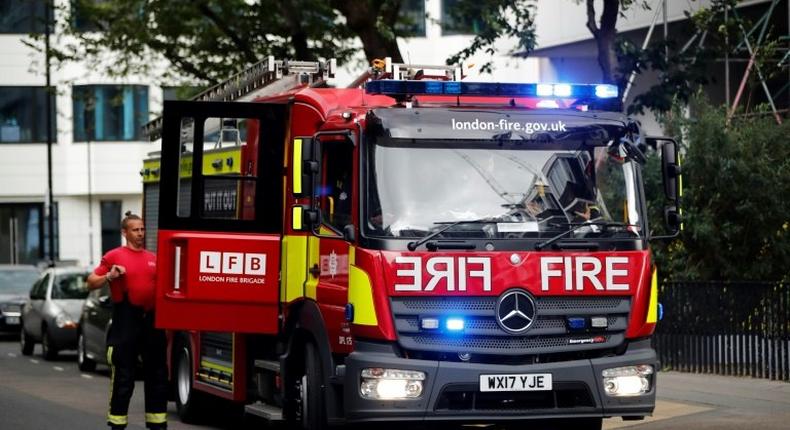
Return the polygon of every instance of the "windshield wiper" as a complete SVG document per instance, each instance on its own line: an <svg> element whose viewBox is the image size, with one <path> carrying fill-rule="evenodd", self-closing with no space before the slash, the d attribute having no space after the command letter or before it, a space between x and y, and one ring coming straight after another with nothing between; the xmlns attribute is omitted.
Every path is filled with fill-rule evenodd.
<svg viewBox="0 0 790 430"><path fill-rule="evenodd" d="M605 229L609 227L623 227L634 226L636 225L622 223L600 222L584 222L586 223L574 224L573 223L571 228L555 236L535 245L535 249L539 251L546 247L567 236L586 226L597 226Z"/></svg>
<svg viewBox="0 0 790 430"><path fill-rule="evenodd" d="M487 218L480 218L482 219L468 220L461 220L453 222L448 224L442 228L432 233L427 235L420 239L416 241L409 242L407 245L407 249L411 251L415 251L419 246L427 242L435 237L456 226L463 224L471 224L486 223L497 222L497 219ZM444 224L441 222L436 222L433 224Z"/></svg>

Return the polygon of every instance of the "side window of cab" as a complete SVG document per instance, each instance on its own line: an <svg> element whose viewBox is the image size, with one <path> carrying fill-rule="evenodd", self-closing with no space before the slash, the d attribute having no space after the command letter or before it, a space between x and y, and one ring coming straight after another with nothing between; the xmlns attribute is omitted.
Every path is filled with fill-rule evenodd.
<svg viewBox="0 0 790 430"><path fill-rule="evenodd" d="M348 139L340 141L330 141L322 144L322 180L320 190L320 200L323 222L340 233L345 226L352 223L353 171L353 162L354 146Z"/></svg>

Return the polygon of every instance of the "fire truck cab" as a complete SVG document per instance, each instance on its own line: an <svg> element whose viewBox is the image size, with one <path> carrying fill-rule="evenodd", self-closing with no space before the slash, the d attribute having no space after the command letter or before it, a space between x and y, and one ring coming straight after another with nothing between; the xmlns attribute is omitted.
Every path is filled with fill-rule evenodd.
<svg viewBox="0 0 790 430"><path fill-rule="evenodd" d="M245 404L246 412L274 420L295 421L310 429L362 422L520 423L544 419L575 428L600 428L603 416L639 419L652 413L655 403L657 360L650 341L658 316L656 277L648 246L649 234L641 169L643 137L638 124L619 112L617 87L603 85L471 83L461 80L458 68L387 64L372 69L351 88L328 88L297 73L296 84L242 100L215 90L189 102L164 102L161 153L145 161L143 172L148 243L158 254L157 325L170 330L169 358L179 413L188 420L209 407L205 399L214 396ZM673 141L663 145L668 224L676 226L679 170ZM234 91L271 85L303 64L270 61L257 84L232 80ZM312 73L327 73L321 64Z"/></svg>

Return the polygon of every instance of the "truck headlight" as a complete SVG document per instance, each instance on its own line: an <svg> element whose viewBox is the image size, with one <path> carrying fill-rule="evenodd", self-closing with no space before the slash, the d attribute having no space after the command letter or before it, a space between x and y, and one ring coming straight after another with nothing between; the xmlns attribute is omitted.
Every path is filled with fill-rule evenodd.
<svg viewBox="0 0 790 430"><path fill-rule="evenodd" d="M361 370L361 376L360 393L363 398L377 400L404 400L417 398L421 396L423 388L423 382L426 376L424 372L410 370L375 368L366 368Z"/></svg>
<svg viewBox="0 0 790 430"><path fill-rule="evenodd" d="M65 313L61 313L55 318L55 322L58 328L76 328L77 324Z"/></svg>
<svg viewBox="0 0 790 430"><path fill-rule="evenodd" d="M644 394L650 391L651 387L652 377L654 370L652 365L638 365L634 366L626 366L602 370L603 383L606 394L610 396L635 396Z"/></svg>

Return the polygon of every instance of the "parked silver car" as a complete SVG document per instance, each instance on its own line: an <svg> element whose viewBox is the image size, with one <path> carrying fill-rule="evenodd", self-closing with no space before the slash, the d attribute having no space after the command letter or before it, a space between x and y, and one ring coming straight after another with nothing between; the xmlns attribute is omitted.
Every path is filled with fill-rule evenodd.
<svg viewBox="0 0 790 430"><path fill-rule="evenodd" d="M4 264L0 266L0 334L11 334L18 335L20 332L20 322L21 310L31 286L40 275L39 269L34 266L20 265L6 265Z"/></svg>
<svg viewBox="0 0 790 430"><path fill-rule="evenodd" d="M86 286L86 278L90 272L86 269L73 267L65 268L56 267L47 269L30 291L29 298L22 310L22 325L21 348L23 355L32 355L35 343L42 342L42 356L48 360L54 359L60 350L77 348L78 323L83 303L88 294Z"/></svg>

